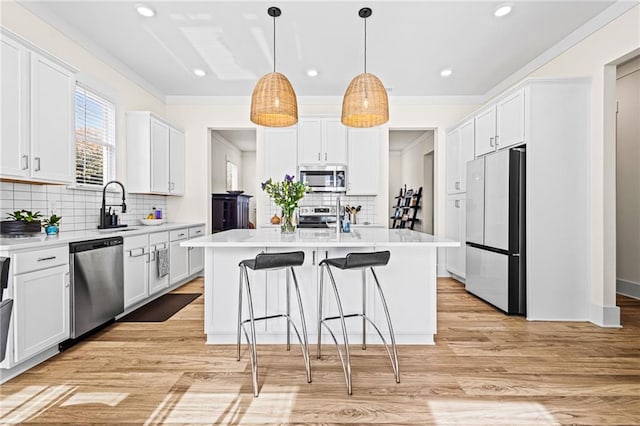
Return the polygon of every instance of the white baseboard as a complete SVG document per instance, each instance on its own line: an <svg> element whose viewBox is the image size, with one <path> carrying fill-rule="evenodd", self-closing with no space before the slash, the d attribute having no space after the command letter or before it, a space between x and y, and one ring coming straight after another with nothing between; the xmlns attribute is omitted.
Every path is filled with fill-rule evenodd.
<svg viewBox="0 0 640 426"><path fill-rule="evenodd" d="M601 327L610 328L621 328L620 319L620 310L618 306L603 306L591 304L590 307L589 317L589 321Z"/></svg>
<svg viewBox="0 0 640 426"><path fill-rule="evenodd" d="M617 279L616 285L616 289L617 293L630 297L637 299L640 299L640 283L635 282L621 279Z"/></svg>

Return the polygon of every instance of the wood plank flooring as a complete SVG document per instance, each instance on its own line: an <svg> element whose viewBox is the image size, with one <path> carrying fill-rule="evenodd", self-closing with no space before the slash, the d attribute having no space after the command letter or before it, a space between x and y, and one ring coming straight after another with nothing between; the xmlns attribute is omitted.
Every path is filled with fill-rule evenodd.
<svg viewBox="0 0 640 426"><path fill-rule="evenodd" d="M640 424L640 301L619 297L624 328L604 329L588 323L529 322L520 317L507 317L464 291L464 286L450 279L438 280L438 332L435 346L400 346L401 384L395 384L384 349L371 345L365 352L353 346L353 397L346 394L340 365L334 347L327 346L323 360L312 359L313 384L305 381L302 359L296 347L287 353L282 346L259 346L261 396L252 397L250 366L246 349L240 362L235 361L235 347L204 345L202 296L164 323L116 323L103 331L0 387L0 424L203 424L268 424L307 423L340 424L537 425L557 424L616 425ZM196 280L176 291L191 292L202 290L202 280Z"/></svg>

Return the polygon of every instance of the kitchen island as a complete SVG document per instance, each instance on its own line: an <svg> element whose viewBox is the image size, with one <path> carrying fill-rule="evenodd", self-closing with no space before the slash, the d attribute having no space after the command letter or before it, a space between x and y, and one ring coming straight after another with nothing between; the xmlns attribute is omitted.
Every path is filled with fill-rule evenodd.
<svg viewBox="0 0 640 426"><path fill-rule="evenodd" d="M334 229L312 229L297 229L295 234L282 234L279 229L230 230L185 241L181 245L187 247L201 247L205 249L205 318L204 325L208 344L228 344L236 342L238 296L239 264L241 260L255 257L259 252L281 252L301 250L305 252L305 263L295 270L301 292L308 331L311 343L317 336L317 305L319 274L318 262L327 257L344 257L347 253L389 250L391 254L389 265L375 269L388 302L397 342L401 344L433 344L436 331L436 253L438 247L457 247L460 243L405 229L354 229L349 233L336 233ZM261 316L285 310L285 282L290 278L285 270L275 271L249 271L255 315ZM334 270L345 312L362 309L362 272ZM283 320L256 323L258 343L284 343L286 339L286 324ZM378 324L385 324L383 311L368 282L366 298L367 312ZM346 324L356 343L361 332L361 322L354 318ZM325 315L337 313L330 291L325 291L324 310ZM368 330L367 339L371 343L379 342L379 336L372 330ZM291 311L294 321L298 311L293 302ZM365 279L373 280L368 272Z"/></svg>

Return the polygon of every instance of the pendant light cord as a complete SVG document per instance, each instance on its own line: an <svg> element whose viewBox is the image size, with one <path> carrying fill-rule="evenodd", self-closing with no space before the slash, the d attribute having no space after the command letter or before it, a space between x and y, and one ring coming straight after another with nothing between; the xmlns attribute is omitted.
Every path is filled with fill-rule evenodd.
<svg viewBox="0 0 640 426"><path fill-rule="evenodd" d="M276 70L276 23L275 25L276 16L273 16L273 45L274 49L273 66L273 71L275 74Z"/></svg>
<svg viewBox="0 0 640 426"><path fill-rule="evenodd" d="M364 19L364 73L366 73L367 65L367 21L365 17Z"/></svg>

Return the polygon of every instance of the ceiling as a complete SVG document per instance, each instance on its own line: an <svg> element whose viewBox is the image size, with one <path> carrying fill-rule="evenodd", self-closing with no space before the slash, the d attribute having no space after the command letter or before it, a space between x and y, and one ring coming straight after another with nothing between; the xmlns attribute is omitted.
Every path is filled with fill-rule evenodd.
<svg viewBox="0 0 640 426"><path fill-rule="evenodd" d="M239 129L237 130L215 130L219 135L237 148L241 151L256 151L256 142L257 138L255 129Z"/></svg>
<svg viewBox="0 0 640 426"><path fill-rule="evenodd" d="M427 133L434 132L431 130L426 131L422 130L418 131L414 130L389 130L389 151L401 151L423 136Z"/></svg>
<svg viewBox="0 0 640 426"><path fill-rule="evenodd" d="M117 68L126 72L160 96L250 96L257 79L273 69L273 21L266 13L269 6L280 6L283 15L276 19L277 70L288 76L298 96L342 96L351 79L363 71L363 21L358 15L359 8L366 5L373 9L373 15L367 21L367 69L381 78L391 96L433 96L482 95L608 7L614 1L512 1L513 9L509 15L497 19L492 13L501 2L489 1L462 2L458 1L350 1L150 1L145 3L157 11L155 17L145 18L136 13L135 6L141 1L41 1L21 0L21 4ZM440 77L440 70L451 67L454 73L448 78ZM193 73L194 68L205 69L207 76L197 78ZM318 71L318 77L307 77L310 67Z"/></svg>

